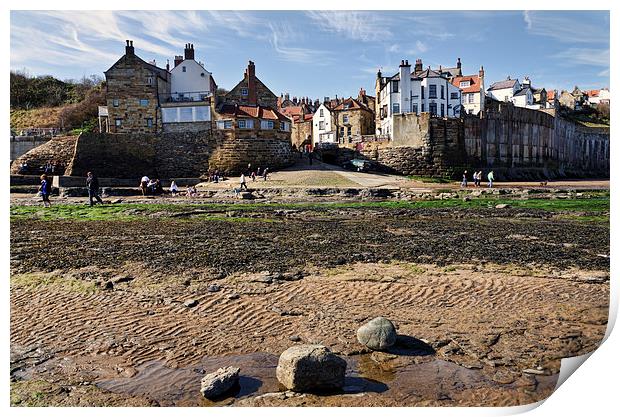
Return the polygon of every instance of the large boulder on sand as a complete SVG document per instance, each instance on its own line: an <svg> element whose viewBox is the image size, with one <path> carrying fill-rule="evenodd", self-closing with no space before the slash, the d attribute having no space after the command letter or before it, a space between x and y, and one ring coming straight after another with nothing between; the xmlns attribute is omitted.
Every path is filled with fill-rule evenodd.
<svg viewBox="0 0 620 417"><path fill-rule="evenodd" d="M385 350L396 343L396 329L391 321L382 317L377 317L359 328L357 331L357 338L360 343L373 350Z"/></svg>
<svg viewBox="0 0 620 417"><path fill-rule="evenodd" d="M346 366L346 361L331 352L329 348L321 345L298 345L288 349L281 354L278 363L276 374L278 381L288 389L299 392L312 391L325 391L341 389L344 385Z"/></svg>
<svg viewBox="0 0 620 417"><path fill-rule="evenodd" d="M240 368L234 367L225 367L204 376L201 381L201 386L200 393L206 398L215 398L223 395L238 383Z"/></svg>

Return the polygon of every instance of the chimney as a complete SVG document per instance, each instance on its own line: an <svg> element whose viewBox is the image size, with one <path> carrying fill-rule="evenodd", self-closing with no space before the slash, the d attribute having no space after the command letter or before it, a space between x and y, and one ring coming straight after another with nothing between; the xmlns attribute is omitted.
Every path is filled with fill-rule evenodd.
<svg viewBox="0 0 620 417"><path fill-rule="evenodd" d="M183 60L183 56L176 55L174 59L174 67L178 66Z"/></svg>
<svg viewBox="0 0 620 417"><path fill-rule="evenodd" d="M482 78L484 77L484 70L483 66L481 66L479 72L479 77Z"/></svg>
<svg viewBox="0 0 620 417"><path fill-rule="evenodd" d="M132 40L126 40L125 54L128 55L134 55L134 51L133 42Z"/></svg>
<svg viewBox="0 0 620 417"><path fill-rule="evenodd" d="M184 57L187 61L189 59L194 60L195 57L194 52L194 48L193 44L189 44L189 43L185 45L184 53Z"/></svg>
<svg viewBox="0 0 620 417"><path fill-rule="evenodd" d="M170 66L169 59L167 59L166 69L169 73L170 70Z"/></svg>
<svg viewBox="0 0 620 417"><path fill-rule="evenodd" d="M285 101L288 101L290 97L289 94L290 93L285 93L284 98Z"/></svg>
<svg viewBox="0 0 620 417"><path fill-rule="evenodd" d="M415 72L419 72L423 70L423 66L422 61L421 59L416 59L416 64L415 62L414 70Z"/></svg>
<svg viewBox="0 0 620 417"><path fill-rule="evenodd" d="M403 60L401 60L401 62L399 66L400 67L404 67L405 65L405 61Z"/></svg>
<svg viewBox="0 0 620 417"><path fill-rule="evenodd" d="M456 65L458 69L461 69L461 59L459 58L457 58L457 65Z"/></svg>
<svg viewBox="0 0 620 417"><path fill-rule="evenodd" d="M253 61L249 61L248 66L246 70L246 80L248 88L248 105L257 105L256 77L255 76L255 65Z"/></svg>

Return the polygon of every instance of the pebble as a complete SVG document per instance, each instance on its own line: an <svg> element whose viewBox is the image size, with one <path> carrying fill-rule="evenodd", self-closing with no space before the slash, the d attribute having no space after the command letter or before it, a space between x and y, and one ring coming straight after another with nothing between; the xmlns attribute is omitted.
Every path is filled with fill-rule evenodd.
<svg viewBox="0 0 620 417"><path fill-rule="evenodd" d="M198 301L194 299L189 299L183 303L185 307L192 308L190 307L195 307L198 303Z"/></svg>
<svg viewBox="0 0 620 417"><path fill-rule="evenodd" d="M220 291L221 287L218 285L216 284L212 284L208 286L207 291L210 292L216 292Z"/></svg>

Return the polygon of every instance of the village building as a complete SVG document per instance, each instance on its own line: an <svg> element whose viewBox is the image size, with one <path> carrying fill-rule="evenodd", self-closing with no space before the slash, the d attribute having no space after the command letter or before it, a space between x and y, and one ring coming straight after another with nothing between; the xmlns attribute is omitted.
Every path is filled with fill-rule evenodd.
<svg viewBox="0 0 620 417"><path fill-rule="evenodd" d="M585 91L587 98L587 103L595 108L599 104L605 104L610 105L610 92L608 88L601 88L603 89Z"/></svg>
<svg viewBox="0 0 620 417"><path fill-rule="evenodd" d="M564 107L568 108L572 110L579 110L588 103L588 96L581 90L576 86L571 93L565 90L562 90L558 98L559 104Z"/></svg>
<svg viewBox="0 0 620 417"><path fill-rule="evenodd" d="M297 99L295 96L291 101L287 92L278 99L278 111L290 119L292 124L291 133L291 140L292 144L296 149L303 150L308 150L312 148L312 121L315 105L318 107L318 99L314 103L308 98Z"/></svg>
<svg viewBox="0 0 620 417"><path fill-rule="evenodd" d="M441 68L436 71L430 68L422 69L422 59L417 59L413 73L408 61L404 60L400 64L398 73L391 77L383 77L380 70L377 74L376 85L376 133L380 135L391 135L393 131L393 115L413 113L417 114L428 112L434 117L458 118L461 114L461 90L452 84L450 79L455 76L460 76L460 66L455 69L449 69Z"/></svg>
<svg viewBox="0 0 620 417"><path fill-rule="evenodd" d="M350 97L332 109L333 119L335 123L336 139L338 143L345 144L352 143L354 138L358 139L362 136L369 135L373 135L375 130L374 121L374 113L369 107L357 100Z"/></svg>
<svg viewBox="0 0 620 417"><path fill-rule="evenodd" d="M212 113L214 105L215 93L217 86L211 73L205 69L203 64L195 60L195 52L193 44L187 43L185 47L183 56L175 56L174 66L170 72L171 76L171 93L161 97L163 131L188 131L207 130L211 128Z"/></svg>
<svg viewBox="0 0 620 417"><path fill-rule="evenodd" d="M331 109L328 101L320 105L313 116L312 129L312 143L313 147L321 146L323 144L333 144L337 143L335 114Z"/></svg>
<svg viewBox="0 0 620 417"><path fill-rule="evenodd" d="M216 129L229 132L236 137L247 137L252 134L258 137L269 135L291 139L291 120L277 110L277 96L255 75L255 62L249 61L244 77L234 88L223 97L222 102L217 104L216 116Z"/></svg>
<svg viewBox="0 0 620 417"><path fill-rule="evenodd" d="M547 93L545 89L535 89L532 85L529 77L525 77L522 83L517 79L512 79L509 75L506 80L493 83L486 92L488 96L498 101L511 102L514 106L532 109L537 109L546 108L547 99L546 98Z"/></svg>
<svg viewBox="0 0 620 417"><path fill-rule="evenodd" d="M108 131L114 133L122 133L139 132L150 133L160 131L162 127L162 120L160 102L160 96L169 96L171 85L171 75L166 69L160 68L139 58L135 53L133 41L127 39L125 49L125 54L105 72L106 84L106 106L98 112L108 119L103 125L108 127Z"/></svg>
<svg viewBox="0 0 620 417"><path fill-rule="evenodd" d="M472 75L456 76L451 79L452 84L461 90L462 105L465 113L472 115L478 115L484 108L485 89L484 82L484 69L482 66L477 75Z"/></svg>

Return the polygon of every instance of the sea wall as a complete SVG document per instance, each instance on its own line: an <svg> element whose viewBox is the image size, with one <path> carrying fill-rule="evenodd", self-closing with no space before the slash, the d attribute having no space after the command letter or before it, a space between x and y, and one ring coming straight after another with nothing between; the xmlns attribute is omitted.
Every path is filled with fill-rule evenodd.
<svg viewBox="0 0 620 417"><path fill-rule="evenodd" d="M217 169L226 174L236 174L249 165L276 168L293 164L293 155L288 137L272 132L246 136L224 131L215 131L207 130L200 132L171 132L155 134L142 133L138 134L81 134L77 141L73 158L66 175L82 176L89 171L95 171L99 177L124 178L138 178L144 175L157 178L194 177L206 176L208 172Z"/></svg>

